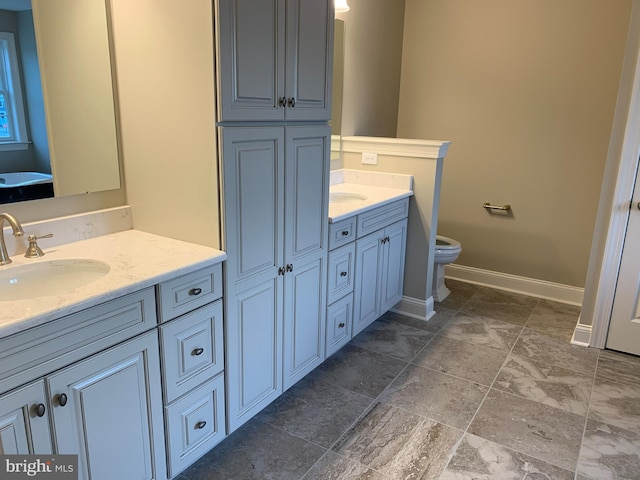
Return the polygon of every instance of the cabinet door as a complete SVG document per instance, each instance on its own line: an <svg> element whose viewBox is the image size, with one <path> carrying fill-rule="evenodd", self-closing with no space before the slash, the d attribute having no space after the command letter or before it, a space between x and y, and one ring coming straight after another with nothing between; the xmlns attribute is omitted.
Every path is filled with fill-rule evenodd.
<svg viewBox="0 0 640 480"><path fill-rule="evenodd" d="M216 35L218 91L218 121L284 120L286 107L278 101L285 96L285 0L216 0Z"/></svg>
<svg viewBox="0 0 640 480"><path fill-rule="evenodd" d="M227 302L225 355L227 359L225 374L227 378L227 394L228 434L235 430L281 394L282 386L282 275L260 282L251 282L247 288L228 295Z"/></svg>
<svg viewBox="0 0 640 480"><path fill-rule="evenodd" d="M325 259L322 257L305 264L292 264L285 276L284 345L284 390L290 387L321 363L325 357L325 327L326 303L325 296L326 274Z"/></svg>
<svg viewBox="0 0 640 480"><path fill-rule="evenodd" d="M380 316L402 300L403 290L407 220L405 219L386 228L384 234L386 241L384 244L384 252L381 287L381 299Z"/></svg>
<svg viewBox="0 0 640 480"><path fill-rule="evenodd" d="M333 33L334 17L333 0L288 0L287 5L286 66L286 87L288 102L286 113L287 120L306 120L325 121L331 119L331 94L333 63Z"/></svg>
<svg viewBox="0 0 640 480"><path fill-rule="evenodd" d="M44 381L40 380L11 392L0 397L0 454L6 455L47 454L52 453L51 435L49 425L49 415L44 386Z"/></svg>
<svg viewBox="0 0 640 480"><path fill-rule="evenodd" d="M134 480L166 478L166 465L164 443L158 343L157 334L153 331L100 353L51 375L46 378L48 392L51 399L55 447L59 454L79 454L79 479L112 480L118 478Z"/></svg>
<svg viewBox="0 0 640 480"><path fill-rule="evenodd" d="M285 258L287 263L294 263L303 256L326 252L328 224L328 214L330 134L330 129L327 125L313 126L287 127L285 136L287 144L285 164Z"/></svg>
<svg viewBox="0 0 640 480"><path fill-rule="evenodd" d="M221 155L223 172L224 216L223 220L225 235L222 248L227 252L227 281L235 283L258 277L271 278L276 277L278 268L284 265L282 250L282 241L284 202L284 182L282 177L284 169L284 129L280 127L221 127L222 147Z"/></svg>
<svg viewBox="0 0 640 480"><path fill-rule="evenodd" d="M354 303L353 330L353 337L380 316L380 287L382 264L382 251L383 247L382 238L383 231L379 231L356 241L356 269Z"/></svg>
<svg viewBox="0 0 640 480"><path fill-rule="evenodd" d="M351 329L353 305L353 294L350 294L327 307L326 353L327 358L348 343L351 338Z"/></svg>

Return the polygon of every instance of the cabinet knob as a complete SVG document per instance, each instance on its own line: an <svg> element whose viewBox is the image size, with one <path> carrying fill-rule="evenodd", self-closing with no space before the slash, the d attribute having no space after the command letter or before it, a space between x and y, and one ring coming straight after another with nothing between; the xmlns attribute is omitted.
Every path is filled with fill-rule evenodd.
<svg viewBox="0 0 640 480"><path fill-rule="evenodd" d="M338 326L339 328L343 328L345 327L345 323L340 323Z"/></svg>
<svg viewBox="0 0 640 480"><path fill-rule="evenodd" d="M54 404L57 399L58 406L64 407L67 403L68 399L66 394L62 393L63 394L56 395L56 397L54 397Z"/></svg>
<svg viewBox="0 0 640 480"><path fill-rule="evenodd" d="M202 289L200 288L193 288L187 293L191 296L196 296L202 293Z"/></svg>
<svg viewBox="0 0 640 480"><path fill-rule="evenodd" d="M279 107L286 107L287 103L287 101L286 97L279 97L278 102Z"/></svg>
<svg viewBox="0 0 640 480"><path fill-rule="evenodd" d="M195 426L196 429L201 429L205 428L207 422L205 421L199 421Z"/></svg>
<svg viewBox="0 0 640 480"><path fill-rule="evenodd" d="M42 403L41 403L37 405L34 405L33 410L34 408L35 413L38 417L42 417L44 416L46 412L46 408L44 404Z"/></svg>
<svg viewBox="0 0 640 480"><path fill-rule="evenodd" d="M344 230L341 232L342 236L347 236L349 235L349 231L345 230Z"/></svg>
<svg viewBox="0 0 640 480"><path fill-rule="evenodd" d="M340 276L343 277L347 276L348 273L346 271L342 271L341 273L340 271Z"/></svg>
<svg viewBox="0 0 640 480"><path fill-rule="evenodd" d="M284 267L279 267L278 270L278 275L282 276L283 275L285 274L285 270Z"/></svg>
<svg viewBox="0 0 640 480"><path fill-rule="evenodd" d="M200 347L193 349L192 354L193 356L197 356L201 355L204 351L204 349Z"/></svg>
<svg viewBox="0 0 640 480"><path fill-rule="evenodd" d="M290 97L288 100L288 106L292 108L294 108L296 102L295 97Z"/></svg>
<svg viewBox="0 0 640 480"><path fill-rule="evenodd" d="M286 267L286 272L292 272L293 270L293 264L287 264Z"/></svg>

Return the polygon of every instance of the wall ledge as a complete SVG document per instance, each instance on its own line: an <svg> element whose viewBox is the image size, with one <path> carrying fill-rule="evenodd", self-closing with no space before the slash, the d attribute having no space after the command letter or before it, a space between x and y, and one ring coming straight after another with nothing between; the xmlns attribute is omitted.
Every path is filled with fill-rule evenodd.
<svg viewBox="0 0 640 480"><path fill-rule="evenodd" d="M342 151L351 153L372 152L384 155L435 159L444 158L451 143L450 141L404 139L380 137L352 136L342 137Z"/></svg>
<svg viewBox="0 0 640 480"><path fill-rule="evenodd" d="M536 279L455 264L450 264L445 267L446 278L458 280L522 294L568 304L581 306L584 292L583 288L572 286Z"/></svg>

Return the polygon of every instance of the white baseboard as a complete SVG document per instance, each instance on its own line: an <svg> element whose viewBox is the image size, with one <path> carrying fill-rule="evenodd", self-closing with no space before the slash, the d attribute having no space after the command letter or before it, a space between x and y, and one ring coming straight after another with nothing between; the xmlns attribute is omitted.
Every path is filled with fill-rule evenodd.
<svg viewBox="0 0 640 480"><path fill-rule="evenodd" d="M425 300L416 299L411 297L403 296L402 300L395 305L390 311L420 320L426 321L435 315L434 306L434 300L432 296Z"/></svg>
<svg viewBox="0 0 640 480"><path fill-rule="evenodd" d="M582 324L578 322L575 328L571 341L572 344L578 345L586 347L590 346L592 327L591 325Z"/></svg>
<svg viewBox="0 0 640 480"><path fill-rule="evenodd" d="M584 292L582 288L536 279L460 265L450 264L445 267L446 278L458 280L536 297L573 305L581 306Z"/></svg>

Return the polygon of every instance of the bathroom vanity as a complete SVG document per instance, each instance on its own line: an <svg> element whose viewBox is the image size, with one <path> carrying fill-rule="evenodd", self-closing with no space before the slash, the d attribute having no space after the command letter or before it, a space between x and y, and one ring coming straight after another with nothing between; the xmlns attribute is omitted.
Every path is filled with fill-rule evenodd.
<svg viewBox="0 0 640 480"><path fill-rule="evenodd" d="M81 479L147 478L162 479L174 476L225 437L224 376L222 317L222 262L227 256L221 251L131 230L55 247L40 259L25 259L14 254L14 264L0 270L4 282L13 271L18 283L33 281L35 288L31 297L3 302L0 324L0 449L6 454L78 453ZM88 284L49 296L46 291L67 280L54 270L105 264L108 270ZM50 277L50 287L23 273L37 268ZM5 292L13 285L2 285Z"/></svg>

